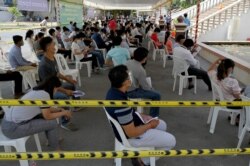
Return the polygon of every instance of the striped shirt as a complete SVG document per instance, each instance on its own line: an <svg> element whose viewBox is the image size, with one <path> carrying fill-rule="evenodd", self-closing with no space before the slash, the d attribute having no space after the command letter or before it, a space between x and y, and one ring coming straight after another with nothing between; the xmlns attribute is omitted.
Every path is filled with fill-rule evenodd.
<svg viewBox="0 0 250 166"><path fill-rule="evenodd" d="M136 114L134 109L130 107L106 107L106 109L110 116L117 120L120 125L127 125L133 122L134 122L134 125L137 126L144 124ZM124 93L115 88L110 88L106 96L106 100L128 100L126 93ZM112 126L116 137L121 143L121 140L119 135L116 129Z"/></svg>

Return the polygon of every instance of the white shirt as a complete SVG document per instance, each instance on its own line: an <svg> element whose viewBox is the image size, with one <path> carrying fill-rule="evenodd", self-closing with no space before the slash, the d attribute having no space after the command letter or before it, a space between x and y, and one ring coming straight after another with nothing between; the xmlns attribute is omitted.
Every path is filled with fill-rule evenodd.
<svg viewBox="0 0 250 166"><path fill-rule="evenodd" d="M39 24L42 26L46 26L47 28L47 20L45 19Z"/></svg>
<svg viewBox="0 0 250 166"><path fill-rule="evenodd" d="M61 38L62 36L62 40L66 50L70 50L71 48L72 43L71 42L67 42L64 40L69 39L69 36L64 33L62 33Z"/></svg>
<svg viewBox="0 0 250 166"><path fill-rule="evenodd" d="M174 56L181 58L185 60L186 60L187 63L193 67L198 67L199 63L198 60L196 60L189 50L188 50L183 46L178 45L178 46L175 47L173 53L174 51Z"/></svg>
<svg viewBox="0 0 250 166"><path fill-rule="evenodd" d="M138 28L134 28L131 32L132 36L134 37L138 35L143 35L139 32Z"/></svg>
<svg viewBox="0 0 250 166"><path fill-rule="evenodd" d="M235 94L239 94L241 91L241 89L237 80L233 78L229 77L227 77L220 81L217 78L217 72L215 71L209 71L208 74L211 80L217 84L220 88L222 91L224 99L228 101L232 101L236 98L232 95ZM218 99L219 99L219 95L217 94L215 94Z"/></svg>
<svg viewBox="0 0 250 166"><path fill-rule="evenodd" d="M72 31L69 36L69 38L74 38L72 37L76 36L76 32L74 31Z"/></svg>
<svg viewBox="0 0 250 166"><path fill-rule="evenodd" d="M42 107L36 106L14 106L10 108L9 111L5 112L5 120L16 123L19 123L30 120L36 116L42 113L41 108ZM30 91L21 98L21 100L50 100L50 97L48 93L42 90L36 91L32 91L34 90Z"/></svg>
<svg viewBox="0 0 250 166"><path fill-rule="evenodd" d="M81 52L81 49L79 45L75 42L73 42L71 47L74 57L75 55L76 61L80 62L79 61L85 57L83 56L85 55L81 54L76 55L75 53L77 52Z"/></svg>

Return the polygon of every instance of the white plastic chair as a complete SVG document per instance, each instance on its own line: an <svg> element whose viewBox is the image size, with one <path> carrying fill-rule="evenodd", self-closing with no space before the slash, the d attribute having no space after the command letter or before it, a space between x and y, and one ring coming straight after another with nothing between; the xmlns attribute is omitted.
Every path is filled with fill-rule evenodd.
<svg viewBox="0 0 250 166"><path fill-rule="evenodd" d="M72 76L75 80L76 78L79 85L80 87L81 85L81 81L80 74L78 69L69 69L68 65L65 58L64 59L63 55L57 54L55 56L59 69L60 73L62 73L64 75Z"/></svg>
<svg viewBox="0 0 250 166"><path fill-rule="evenodd" d="M37 86L36 78L36 74L38 74L38 70L36 69L30 69L32 70L20 71L19 71L20 73L23 77L23 82L25 89L29 89L28 88L29 85L31 89L36 86Z"/></svg>
<svg viewBox="0 0 250 166"><path fill-rule="evenodd" d="M235 122L236 116L237 114L241 114L244 112L240 109L230 109L226 107L220 106L210 107L210 112L208 118L207 124L210 124L211 122L210 129L210 133L213 134L216 126L216 123L219 111L223 111L227 112L232 113L233 116L231 116L231 124L234 124ZM223 94L220 87L215 83L216 82L211 81L212 86L213 100L216 101L225 101ZM241 125L242 123L240 122L239 128L239 132L240 132L242 128ZM243 117L243 116L244 115L240 116ZM244 119L242 118L241 118L242 120ZM217 96L218 94L218 98Z"/></svg>
<svg viewBox="0 0 250 166"><path fill-rule="evenodd" d="M118 133L121 138L122 143L117 140L117 138L115 138L115 151L136 151L155 150L155 148L153 147L132 147L129 142L125 135L125 134L120 124L114 119L110 116L104 106L104 110L109 121L115 127L118 132ZM121 166L122 164L122 158L115 158L115 162L116 166ZM155 166L155 157L150 157L150 166Z"/></svg>
<svg viewBox="0 0 250 166"><path fill-rule="evenodd" d="M155 62L156 58L157 53L158 53L162 56L164 57L165 55L165 48L161 49L158 49L153 40L150 39L150 41L153 46L152 49L153 47L153 59Z"/></svg>
<svg viewBox="0 0 250 166"><path fill-rule="evenodd" d="M98 48L98 46L95 41L96 40L92 39L93 44L95 48L95 50L97 50L101 51L104 59L106 59L107 50L105 48L103 49Z"/></svg>
<svg viewBox="0 0 250 166"><path fill-rule="evenodd" d="M241 117L239 118L244 120L243 121L245 120L245 125L242 130L240 134L239 140L238 143L237 148L240 148L241 145L243 140L246 133L246 131L250 131L250 106L245 106L244 108L246 109L241 111L246 114L245 119L242 119L245 117ZM250 101L250 98L249 98L245 96L241 96L242 101Z"/></svg>
<svg viewBox="0 0 250 166"><path fill-rule="evenodd" d="M77 60L79 59L75 58L76 59L75 63L76 67L75 68L80 71L82 69L82 65L86 65L87 67L88 78L89 77L91 77L92 67L92 61L90 61L82 62ZM73 56L75 56L74 54Z"/></svg>
<svg viewBox="0 0 250 166"><path fill-rule="evenodd" d="M29 136L25 137L16 139L10 139L3 135L2 130L0 125L0 146L4 146L5 153L6 152L11 152L11 146L15 147L17 152L26 152L26 146L25 148L26 141L31 137ZM42 152L41 146L38 134L34 134L34 136L36 144L38 151L38 152ZM20 166L29 166L28 160L19 160ZM4 111L5 112L9 110L9 107L5 106L2 106L2 107Z"/></svg>
<svg viewBox="0 0 250 166"><path fill-rule="evenodd" d="M173 64L174 62L173 69L174 67L173 71L174 79L173 91L175 91L175 89L177 77L180 77L179 84L179 95L182 95L183 92L183 88L187 85L187 80L188 78L192 78L194 81L194 92L196 95L197 81L196 76L192 75L190 75L188 74L188 70L189 66L186 61L182 59L175 56L173 56ZM181 74L184 73L184 75Z"/></svg>

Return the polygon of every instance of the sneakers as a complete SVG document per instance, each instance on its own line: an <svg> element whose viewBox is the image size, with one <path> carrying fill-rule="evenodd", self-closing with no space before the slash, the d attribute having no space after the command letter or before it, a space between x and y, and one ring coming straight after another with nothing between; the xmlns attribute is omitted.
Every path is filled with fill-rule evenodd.
<svg viewBox="0 0 250 166"><path fill-rule="evenodd" d="M65 124L61 124L61 128L62 128L68 131L77 131L78 129L73 123L69 122Z"/></svg>

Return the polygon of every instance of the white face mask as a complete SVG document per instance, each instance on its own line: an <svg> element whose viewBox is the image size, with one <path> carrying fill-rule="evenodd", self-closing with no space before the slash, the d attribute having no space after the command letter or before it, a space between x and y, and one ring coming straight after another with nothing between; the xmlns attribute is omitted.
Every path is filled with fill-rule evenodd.
<svg viewBox="0 0 250 166"><path fill-rule="evenodd" d="M122 38L124 40L127 38L126 35L123 35Z"/></svg>

